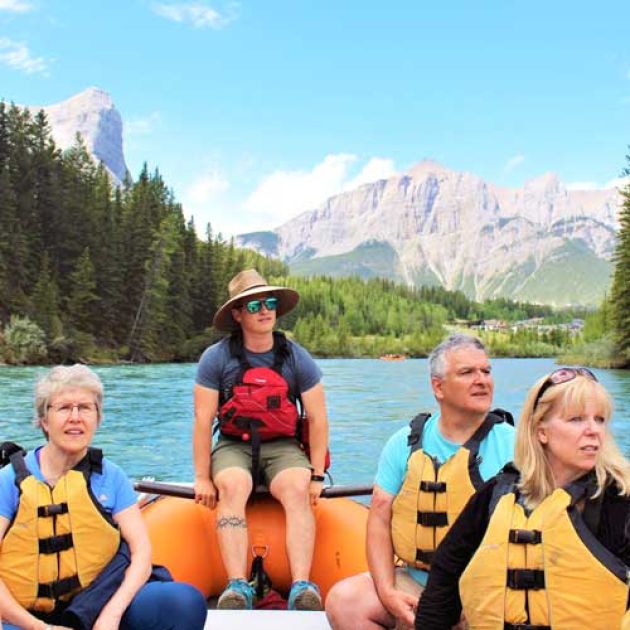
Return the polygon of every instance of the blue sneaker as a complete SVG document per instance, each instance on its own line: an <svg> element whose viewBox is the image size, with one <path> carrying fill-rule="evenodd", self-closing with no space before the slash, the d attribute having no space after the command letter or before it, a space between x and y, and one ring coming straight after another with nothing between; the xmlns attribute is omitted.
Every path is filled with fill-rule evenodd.
<svg viewBox="0 0 630 630"><path fill-rule="evenodd" d="M217 604L217 609L250 610L253 608L254 589L245 579L230 579L225 589L219 598Z"/></svg>
<svg viewBox="0 0 630 630"><path fill-rule="evenodd" d="M293 582L289 595L288 604L288 610L319 611L323 610L322 602L318 586L310 581L301 580Z"/></svg>

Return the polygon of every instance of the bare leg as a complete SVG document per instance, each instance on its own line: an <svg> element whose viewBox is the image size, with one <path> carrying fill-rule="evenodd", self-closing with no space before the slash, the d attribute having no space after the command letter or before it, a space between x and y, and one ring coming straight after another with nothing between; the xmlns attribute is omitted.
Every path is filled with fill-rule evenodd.
<svg viewBox="0 0 630 630"><path fill-rule="evenodd" d="M270 492L283 506L286 517L286 545L290 568L293 581L304 580L309 580L315 537L315 522L308 493L311 472L307 469L294 467L283 470L274 477L270 485Z"/></svg>
<svg viewBox="0 0 630 630"><path fill-rule="evenodd" d="M246 578L248 543L248 534L245 513L245 506L252 489L252 479L249 471L236 467L232 467L221 470L215 477L214 483L217 488L219 497L217 507L217 535L219 547L228 578Z"/></svg>

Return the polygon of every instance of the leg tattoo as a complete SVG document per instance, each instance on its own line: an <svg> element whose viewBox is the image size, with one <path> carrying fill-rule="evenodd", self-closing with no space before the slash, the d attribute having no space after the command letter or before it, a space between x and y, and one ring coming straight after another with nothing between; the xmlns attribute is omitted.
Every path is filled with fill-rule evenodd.
<svg viewBox="0 0 630 630"><path fill-rule="evenodd" d="M226 516L218 519L216 525L217 529L222 529L227 527L236 528L240 528L247 529L246 519L235 516Z"/></svg>

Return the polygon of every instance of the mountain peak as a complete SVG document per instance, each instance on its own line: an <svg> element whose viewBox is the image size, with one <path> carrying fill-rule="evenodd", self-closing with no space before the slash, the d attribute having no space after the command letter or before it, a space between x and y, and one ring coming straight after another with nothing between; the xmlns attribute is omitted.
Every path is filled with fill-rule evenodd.
<svg viewBox="0 0 630 630"><path fill-rule="evenodd" d="M97 161L102 161L112 175L116 183L121 183L127 172L123 151L122 128L122 120L109 93L100 88L91 86L61 102L43 107L28 106L32 112L43 109L48 119L56 145L64 151L74 145L76 134L80 134L88 150Z"/></svg>
<svg viewBox="0 0 630 630"><path fill-rule="evenodd" d="M405 174L415 179L421 179L430 174L448 174L452 171L437 161L427 158L419 162L407 170Z"/></svg>
<svg viewBox="0 0 630 630"><path fill-rule="evenodd" d="M537 177L529 180L525 184L525 188L529 190L544 191L556 191L560 189L562 185L557 174L553 172L547 172Z"/></svg>

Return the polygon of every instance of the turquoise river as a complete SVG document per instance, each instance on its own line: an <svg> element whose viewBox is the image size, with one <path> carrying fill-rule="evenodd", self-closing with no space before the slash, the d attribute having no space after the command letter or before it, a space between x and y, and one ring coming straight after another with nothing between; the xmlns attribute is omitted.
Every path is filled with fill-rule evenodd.
<svg viewBox="0 0 630 630"><path fill-rule="evenodd" d="M160 480L190 481L192 474L191 452L192 388L195 371L195 364L159 364L96 367L105 385L105 417L93 444L100 447L135 480L147 476ZM429 385L426 359L391 362L375 360L330 359L318 361L324 375L331 431L332 473L335 483L368 483L372 480L380 451L388 437L420 410L435 411L436 407ZM9 440L31 447L40 443L44 437L32 425L32 392L35 379L45 368L0 367L0 441ZM529 386L538 378L554 368L554 361L545 359L495 359L493 363L495 382L495 405L509 409L516 417ZM630 457L630 371L594 370L598 377L610 391L615 401L613 430L625 454Z"/></svg>

